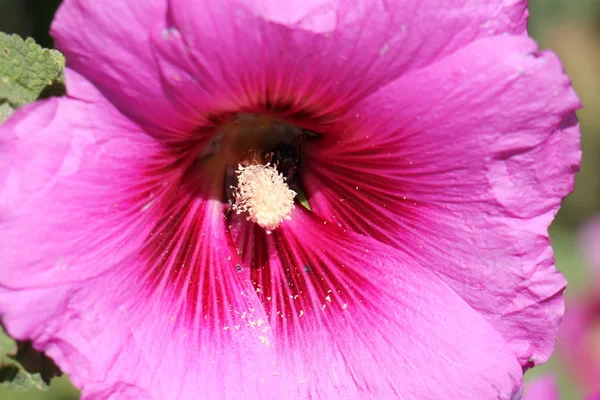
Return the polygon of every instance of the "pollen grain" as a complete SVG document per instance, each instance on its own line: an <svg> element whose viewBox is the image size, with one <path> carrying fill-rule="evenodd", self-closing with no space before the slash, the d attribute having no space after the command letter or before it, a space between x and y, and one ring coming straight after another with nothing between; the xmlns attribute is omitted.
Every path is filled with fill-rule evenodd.
<svg viewBox="0 0 600 400"><path fill-rule="evenodd" d="M270 164L262 165L257 164L245 166L239 165L237 172L237 185L233 193L235 201L233 207L237 214L245 212L249 215L248 219L262 227L269 233L278 227L285 219L289 220L291 212L294 207L294 200L296 193L288 187L283 176Z"/></svg>

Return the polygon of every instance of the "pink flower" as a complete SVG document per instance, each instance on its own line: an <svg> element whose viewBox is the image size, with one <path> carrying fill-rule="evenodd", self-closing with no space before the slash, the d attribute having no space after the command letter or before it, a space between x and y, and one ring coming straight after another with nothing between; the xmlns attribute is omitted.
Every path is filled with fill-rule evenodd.
<svg viewBox="0 0 600 400"><path fill-rule="evenodd" d="M540 377L536 377L526 385L526 388L523 396L523 400L560 400L560 397L556 382L553 376L544 376Z"/></svg>
<svg viewBox="0 0 600 400"><path fill-rule="evenodd" d="M53 24L53 35L68 61L68 96L27 106L0 129L0 232L1 238L0 313L10 333L47 352L83 391L84 399L500 399L515 398L522 384L522 370L549 359L563 310L564 278L555 268L547 230L580 165L579 130L573 111L581 106L555 54L540 51L526 33L526 2L517 0L326 1L190 0L120 1L65 0ZM298 203L288 209L289 190L305 194L312 212Z"/></svg>
<svg viewBox="0 0 600 400"><path fill-rule="evenodd" d="M600 291L600 215L596 215L589 220L581 229L579 233L579 241L582 252L584 255L592 273L595 287Z"/></svg>
<svg viewBox="0 0 600 400"><path fill-rule="evenodd" d="M581 293L569 300L567 310L560 332L558 343L561 357L579 384L586 393L600 392L600 254L599 250L600 236L600 217L596 216L583 226L579 236L582 252L586 255L587 263L591 268L592 280L587 292Z"/></svg>

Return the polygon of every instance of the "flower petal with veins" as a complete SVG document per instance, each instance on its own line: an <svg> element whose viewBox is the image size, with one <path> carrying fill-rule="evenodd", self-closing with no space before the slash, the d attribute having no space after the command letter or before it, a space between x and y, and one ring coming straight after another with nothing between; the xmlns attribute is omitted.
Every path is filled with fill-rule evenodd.
<svg viewBox="0 0 600 400"><path fill-rule="evenodd" d="M84 399L129 398L195 398L200 387L208 393L222 393L223 398L263 398L273 375L274 352L261 343L273 333L252 325L267 317L254 291L248 271L240 273L234 268L239 261L222 222L221 202L211 199L214 183L193 172L193 163L183 175L177 161L164 156L164 148L117 112L84 78L68 70L69 92L78 98L52 99L27 108L1 128L0 147L10 167L0 182L3 192L0 217L3 241L0 256L5 261L0 289L0 309L11 334L18 338L33 340L38 348L43 348L83 391ZM33 252L22 248L24 231L39 244ZM95 125L96 118L88 118L91 111L104 124ZM132 147L138 155L122 158L123 153L130 155ZM165 164L154 164L159 155ZM164 372L173 372L177 379Z"/></svg>
<svg viewBox="0 0 600 400"><path fill-rule="evenodd" d="M371 236L405 252L432 269L475 309L480 311L511 345L523 366L545 362L550 356L564 307L561 295L566 283L562 275L556 271L547 231L563 197L572 190L581 155L579 147L579 129L573 113L580 104L556 58L548 53L537 54L535 44L526 37L495 37L474 42L436 64L400 79L366 100L349 113L336 134L332 134L311 146L303 179L312 209L323 218L352 230ZM480 56L488 48L495 48L494 54L484 58Z"/></svg>
<svg viewBox="0 0 600 400"><path fill-rule="evenodd" d="M366 237L345 231L296 206L291 219L270 235L260 232L246 232L253 226L233 222L234 239L243 249L242 257L261 251L270 256L252 267L252 280L269 316L270 325L273 330L278 368L283 384L277 398L347 398L351 399L374 398L456 399L460 398L513 399L521 384L521 369L512 352L498 333L476 312L426 267L418 265L406 254Z"/></svg>

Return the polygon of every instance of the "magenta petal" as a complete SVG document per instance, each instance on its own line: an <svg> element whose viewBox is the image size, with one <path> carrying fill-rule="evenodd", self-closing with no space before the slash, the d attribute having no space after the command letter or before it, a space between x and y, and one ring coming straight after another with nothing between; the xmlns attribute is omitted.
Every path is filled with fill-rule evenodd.
<svg viewBox="0 0 600 400"><path fill-rule="evenodd" d="M234 253L229 252L227 247L213 248L214 243L223 239L215 235L198 265L205 265L206 274L197 280L191 279L179 294L165 288L149 292L142 275L136 274L145 265L132 261L117 265L109 272L84 284L53 286L47 289L10 290L0 289L0 313L11 334L21 339L33 340L35 347L46 352L83 392L83 399L194 399L200 392L212 399L264 399L272 385L274 358L269 343L273 341L266 317L249 281L244 286L238 282L235 264ZM204 290L199 297L196 288L203 284ZM190 274L181 273L181 279L190 279ZM218 260L209 265L207 259Z"/></svg>
<svg viewBox="0 0 600 400"><path fill-rule="evenodd" d="M268 236L261 232L235 232L236 240L246 252L253 245L255 253L252 277L257 293L265 304L274 331L277 356L277 372L282 381L281 391L273 397L279 399L419 399L436 400L469 398L478 399L512 399L521 388L522 370L510 348L495 330L451 289L426 268L419 266L407 255L367 237L347 232L318 218L298 205L290 222L285 223Z"/></svg>
<svg viewBox="0 0 600 400"><path fill-rule="evenodd" d="M70 96L54 98L25 107L0 127L0 218L3 244L0 248L0 257L4 262L2 268L2 285L14 288L44 285L48 283L80 281L101 274L120 259L116 258L107 262L96 262L100 244L107 239L122 245L124 255L141 246L144 233L150 229L143 224L151 219L151 214L141 212L152 199L152 193L142 191L135 192L131 186L148 179L145 170L161 150L157 142L124 117L98 93L90 83L73 71L67 69L67 78ZM23 268L27 268L28 278L23 280ZM78 258L77 264L71 258Z"/></svg>
<svg viewBox="0 0 600 400"><path fill-rule="evenodd" d="M153 31L152 36L165 84L172 99L189 112L195 108L207 118L212 114L243 109L268 111L291 118L298 115L323 122L323 118L334 117L365 96L404 73L422 67L442 58L478 38L506 33L524 33L526 20L526 1L438 0L350 1L297 0L285 2L246 0L172 0L169 9L169 18L161 30Z"/></svg>
<svg viewBox="0 0 600 400"><path fill-rule="evenodd" d="M264 343L273 340L265 313L251 283L249 273L236 270L237 256L230 245L223 221L222 204L211 197L213 183L191 168L184 173L186 163L173 157L151 137L123 117L82 77L69 70L66 75L71 91L79 96L56 98L23 108L0 129L0 224L2 271L0 278L0 315L10 334L20 339L32 340L36 348L47 352L82 390L84 399L192 399L202 390L210 398L263 398L272 380L273 349Z"/></svg>
<svg viewBox="0 0 600 400"><path fill-rule="evenodd" d="M545 376L536 378L531 381L526 385L523 400L560 400L559 392L556 383L555 379L551 376Z"/></svg>
<svg viewBox="0 0 600 400"><path fill-rule="evenodd" d="M167 0L132 1L111 0L103 1L100 7L96 1L86 0L64 0L52 25L52 35L55 39L57 48L63 52L66 57L68 66L88 78L114 104L127 115L145 124L146 128L155 129L156 134L172 136L194 127L194 121L184 115L169 100L164 93L158 68L151 48L150 39L151 31L159 26L164 20L166 14Z"/></svg>
<svg viewBox="0 0 600 400"><path fill-rule="evenodd" d="M420 263L429 267L495 327L509 343L525 367L549 359L563 310L562 291L565 286L565 279L555 268L547 230L564 196L571 191L580 160L579 129L573 112L580 104L556 57L549 52L537 53L535 44L529 38L504 36L477 41L429 67L408 75L389 85L347 114L345 123L310 149L304 178L311 207L324 218L350 229L370 235L411 255Z"/></svg>

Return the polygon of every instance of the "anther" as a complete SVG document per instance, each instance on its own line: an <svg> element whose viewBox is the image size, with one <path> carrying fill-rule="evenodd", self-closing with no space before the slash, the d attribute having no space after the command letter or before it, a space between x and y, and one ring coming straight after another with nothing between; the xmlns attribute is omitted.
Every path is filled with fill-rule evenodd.
<svg viewBox="0 0 600 400"><path fill-rule="evenodd" d="M295 192L289 188L284 177L270 164L262 165L255 164L246 166L239 165L236 172L238 184L233 193L235 202L233 208L238 215L244 212L248 213L248 219L262 227L269 233L278 227L282 221L291 219L290 215L294 205Z"/></svg>

